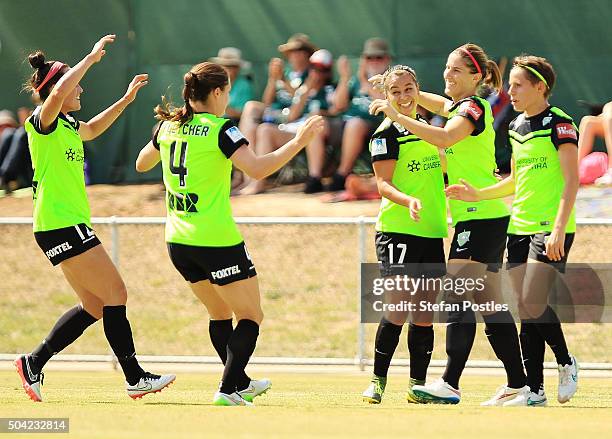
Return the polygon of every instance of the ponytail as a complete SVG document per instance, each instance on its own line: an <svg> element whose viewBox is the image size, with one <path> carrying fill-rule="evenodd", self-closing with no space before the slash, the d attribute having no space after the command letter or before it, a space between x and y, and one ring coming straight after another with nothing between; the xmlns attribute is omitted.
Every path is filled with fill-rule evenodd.
<svg viewBox="0 0 612 439"><path fill-rule="evenodd" d="M175 107L169 102L165 96L162 96L162 103L156 106L154 111L158 120L175 122L179 122L179 125L183 125L189 122L193 117L194 112L189 101L200 102L205 102L211 92L217 88L225 88L229 83L228 75L225 69L217 64L209 62L203 62L192 67L184 76L184 85L182 93L184 104L182 107Z"/></svg>
<svg viewBox="0 0 612 439"><path fill-rule="evenodd" d="M500 70L496 62L488 58L486 64L487 75L484 79L482 83L491 89L495 90L498 94L501 90L502 86L502 78Z"/></svg>

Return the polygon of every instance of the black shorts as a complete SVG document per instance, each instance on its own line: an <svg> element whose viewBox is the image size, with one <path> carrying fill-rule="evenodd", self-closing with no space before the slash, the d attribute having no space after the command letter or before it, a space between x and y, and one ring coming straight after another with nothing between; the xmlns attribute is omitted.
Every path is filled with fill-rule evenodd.
<svg viewBox="0 0 612 439"><path fill-rule="evenodd" d="M381 271L381 276L386 277L400 275L406 275L414 278L423 276L429 278L441 277L446 274L443 238L428 238L407 234L377 231L375 237L376 251Z"/></svg>
<svg viewBox="0 0 612 439"><path fill-rule="evenodd" d="M560 272L564 274L568 256L576 234L572 233L567 233L565 237L564 248L564 257L559 261L551 261L546 254L545 247L550 232L545 232L531 235L520 235L508 234L507 247L507 257L508 261L507 266L508 269L513 268L527 262L528 259L536 260L551 265Z"/></svg>
<svg viewBox="0 0 612 439"><path fill-rule="evenodd" d="M101 243L92 229L82 222L81 224L48 231L35 232L34 235L36 241L54 267L63 261L83 253Z"/></svg>
<svg viewBox="0 0 612 439"><path fill-rule="evenodd" d="M193 283L208 279L212 284L225 285L255 276L257 273L244 242L236 245L224 247L211 247L195 246L173 243L167 243L168 250L171 261L186 281Z"/></svg>
<svg viewBox="0 0 612 439"><path fill-rule="evenodd" d="M449 260L454 259L468 259L487 264L487 270L493 272L497 272L501 266L506 242L507 230L510 216L490 219L479 219L457 222L449 254Z"/></svg>

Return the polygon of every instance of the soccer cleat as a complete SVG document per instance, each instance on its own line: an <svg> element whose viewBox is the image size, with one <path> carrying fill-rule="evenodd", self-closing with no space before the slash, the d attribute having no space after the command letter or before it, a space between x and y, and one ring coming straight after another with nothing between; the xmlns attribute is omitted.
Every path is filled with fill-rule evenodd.
<svg viewBox="0 0 612 439"><path fill-rule="evenodd" d="M517 397L502 404L505 407L520 406L539 407L543 407L547 405L547 399L543 388L541 388L538 393L532 392L529 390L525 392L521 392Z"/></svg>
<svg viewBox="0 0 612 439"><path fill-rule="evenodd" d="M37 374L32 373L27 354L23 355L14 360L14 364L21 379L23 388L30 399L36 402L42 402L41 388L44 379L44 375L41 371Z"/></svg>
<svg viewBox="0 0 612 439"><path fill-rule="evenodd" d="M455 389L447 383L441 378L432 383L424 385L414 385L412 388L412 392L419 398L426 401L427 403L444 404L459 404L461 397L461 392L457 389Z"/></svg>
<svg viewBox="0 0 612 439"><path fill-rule="evenodd" d="M382 398L386 385L387 378L374 375L368 388L362 393L363 401L367 402L371 404L378 404L381 402Z"/></svg>
<svg viewBox="0 0 612 439"><path fill-rule="evenodd" d="M251 380L249 385L246 389L236 392L245 400L249 402L253 402L254 398L261 395L266 393L270 389L272 384L270 380L266 378L259 380Z"/></svg>
<svg viewBox="0 0 612 439"><path fill-rule="evenodd" d="M497 390L494 396L488 400L481 403L480 406L505 406L507 402L509 402L522 395L528 394L530 390L528 386L525 386L521 388L512 388L502 385Z"/></svg>
<svg viewBox="0 0 612 439"><path fill-rule="evenodd" d="M141 398L147 394L159 392L174 382L177 376L173 375L157 375L147 372L146 371L144 376L140 378L139 382L134 385L131 385L126 382L126 389L128 394L133 400Z"/></svg>
<svg viewBox="0 0 612 439"><path fill-rule="evenodd" d="M220 406L253 406L253 403L244 399L237 391L231 394L228 394L217 391L214 395L213 401L213 405Z"/></svg>
<svg viewBox="0 0 612 439"><path fill-rule="evenodd" d="M562 366L558 365L559 376L558 393L558 402L563 403L568 402L577 391L578 376L579 366L574 356L570 355L571 364Z"/></svg>
<svg viewBox="0 0 612 439"><path fill-rule="evenodd" d="M424 404L428 402L428 401L423 399L416 395L413 391L413 386L418 385L423 385L425 384L425 380L418 380L411 378L410 377L410 381L408 390L406 394L406 399L409 403Z"/></svg>

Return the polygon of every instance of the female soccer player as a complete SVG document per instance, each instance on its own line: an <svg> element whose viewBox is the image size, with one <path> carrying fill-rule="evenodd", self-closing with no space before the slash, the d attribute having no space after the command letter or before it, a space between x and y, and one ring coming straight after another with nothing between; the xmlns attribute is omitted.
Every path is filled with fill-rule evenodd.
<svg viewBox="0 0 612 439"><path fill-rule="evenodd" d="M446 203L444 192L444 181L440 157L436 147L420 139L404 127L386 118L373 135L370 146L374 171L382 200L376 228L376 248L382 276L407 275L416 278L432 278L444 276L446 272L443 238L447 236ZM364 401L376 404L380 403L385 389L388 369L409 312L386 312L379 324L376 336L375 349L374 374L370 385L363 394ZM408 402L426 402L412 393L412 385L424 384L433 349L434 335L432 323L433 313L420 313L412 317L408 332L408 347L410 355L410 383L407 395ZM386 98L398 112L423 124L427 123L417 113L419 87L414 70L406 66L398 65L389 69L383 76L383 85ZM405 300L411 301L418 307L421 300L435 301L438 291L424 288L412 295L408 292L389 291L386 298L389 303L398 304ZM410 264L404 267L393 267L397 264ZM433 264L426 267L421 264Z"/></svg>
<svg viewBox="0 0 612 439"><path fill-rule="evenodd" d="M419 92L419 104L428 110L449 118L444 128L423 124L401 114L387 100L376 100L369 106L372 113L384 112L387 117L400 124L425 141L444 149L447 160L449 184L457 183L460 178L471 179L476 187L485 187L496 183L495 169L493 116L489 102L478 96L479 88L487 87L497 90L501 87L501 77L498 67L479 46L469 43L457 48L449 54L444 74L445 92L452 100L431 93ZM451 276L457 278L486 279L485 291L473 293L473 301L482 304L492 301L501 305L502 300L499 283L498 266L502 261L509 216L509 211L502 200L486 200L475 202L451 200L449 204L455 230L450 250L448 270ZM437 403L456 403L460 402L459 380L472 347L476 330L475 315L473 309L460 307L448 314L446 349L448 357L446 369L441 379L431 384L413 386L413 393ZM508 384L483 405L500 405L526 391L526 378L523 369L517 331L509 311L492 311L482 312L486 325L485 332L494 351L506 368ZM460 302L467 299L451 293L450 301Z"/></svg>
<svg viewBox="0 0 612 439"><path fill-rule="evenodd" d="M551 347L557 360L559 373L558 401L565 404L577 391L578 365L575 358L569 354L558 316L548 304L548 293L555 277L554 268L563 273L576 230L574 204L579 184L577 157L578 133L572 118L560 109L550 105L548 100L555 83L556 75L551 64L544 58L524 54L515 59L510 73L509 92L514 109L522 113L510 124L509 133L513 152L511 176L494 185L478 189L465 179L447 189L448 197L470 201L493 199L515 194L508 232L508 262L515 292L518 296L521 316L521 344L530 392L504 404L509 406L518 405L541 406L547 403L543 387L543 367L545 342Z"/></svg>
<svg viewBox="0 0 612 439"><path fill-rule="evenodd" d="M42 401L41 386L43 379L42 369L48 360L73 342L91 325L102 317L105 334L125 374L127 394L134 399L162 389L175 380L175 375L155 375L143 370L136 359L132 332L126 316L127 291L119 273L91 228L90 211L85 190L83 141L94 139L107 130L135 98L139 90L147 84L148 75L135 75L123 97L88 122L80 122L70 113L81 109L80 96L83 91L79 83L89 69L105 55L105 46L115 40L115 35L107 35L97 42L90 53L72 68L59 61L46 61L43 52L32 53L28 59L35 71L27 85L42 102L25 124L34 171L33 186L34 208L34 233L37 243L54 266L59 265L81 302L61 316L49 334L31 354L21 356L14 361L26 392L33 401Z"/></svg>
<svg viewBox="0 0 612 439"><path fill-rule="evenodd" d="M225 366L221 385L213 400L214 404L227 406L250 405L253 398L270 388L269 380L251 381L244 370L255 347L263 315L256 271L241 235L233 219L229 200L232 163L251 177L259 179L267 176L279 169L312 140L324 127L321 116L310 117L299 130L294 138L277 150L262 156L256 156L248 146L248 141L231 121L222 117L226 110L231 85L225 69L216 63L204 62L194 66L185 74L183 91L184 105L179 108L158 106L155 111L162 122L151 140L141 151L136 163L137 172L145 172L151 169L161 160L164 181L167 191L167 208L166 239L171 260L196 295L208 309L210 316L210 335L214 346ZM232 315L236 315L237 325L232 328Z"/></svg>

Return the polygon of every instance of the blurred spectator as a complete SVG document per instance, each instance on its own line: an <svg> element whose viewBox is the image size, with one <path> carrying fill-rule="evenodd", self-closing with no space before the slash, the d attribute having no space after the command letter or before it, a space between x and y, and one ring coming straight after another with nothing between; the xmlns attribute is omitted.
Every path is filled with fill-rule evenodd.
<svg viewBox="0 0 612 439"><path fill-rule="evenodd" d="M366 144L370 136L382 121L383 116L373 116L369 114L369 105L375 99L384 99L383 94L375 90L368 80L372 76L384 73L390 65L391 57L387 42L381 38L371 38L365 41L359 64L357 75L352 75L350 62L347 57L341 56L338 60L339 81L335 96L335 105L339 112L346 110L342 117L343 126L340 163L329 188L332 192L344 190L346 177L351 173L356 160Z"/></svg>
<svg viewBox="0 0 612 439"><path fill-rule="evenodd" d="M582 184L590 183L594 183L599 186L607 186L612 185L612 101L603 106L603 110L601 114L597 116L586 116L581 119L579 130L580 134L579 143L578 157L580 164L580 180ZM607 152L607 157L603 157L602 153L592 153L596 135L604 138Z"/></svg>
<svg viewBox="0 0 612 439"><path fill-rule="evenodd" d="M15 128L19 125L18 124L12 112L8 110L0 110L0 136L6 128Z"/></svg>
<svg viewBox="0 0 612 439"><path fill-rule="evenodd" d="M230 80L231 86L228 105L225 116L231 118L237 125L239 121L245 104L253 99L254 95L252 80L247 76L241 74L241 70L248 70L252 64L241 59L241 50L233 47L226 47L220 49L217 57L210 58L210 61L224 66L228 72Z"/></svg>
<svg viewBox="0 0 612 439"><path fill-rule="evenodd" d="M291 139L308 116L316 114L326 116L336 114L333 104L335 86L332 81L333 77L333 57L331 53L323 48L313 53L309 59L310 65L305 82L296 90L286 118L286 123L280 124L265 122L258 127L256 134L255 151L260 155L273 151ZM321 178L326 140L329 130L328 124L325 130L306 146L309 173L304 190L307 193L314 193L322 190ZM239 193L246 195L258 193L264 190L265 182L261 180L253 180Z"/></svg>
<svg viewBox="0 0 612 439"><path fill-rule="evenodd" d="M28 146L27 135L23 126L26 120L30 115L33 110L23 107L18 110L19 126L15 128L9 126L0 133L0 189L10 192L23 187L31 187L33 172ZM12 116L6 113L0 112L0 126L12 125L17 123Z"/></svg>
<svg viewBox="0 0 612 439"><path fill-rule="evenodd" d="M289 66L286 67L284 61L280 58L273 58L269 61L268 70L268 79L263 93L262 102L256 101L250 101L245 104L240 121L239 129L249 141L252 148L256 149L256 132L258 127L262 122L279 124L287 120L295 91L302 85L308 75L309 57L318 49L310 40L308 35L298 33L290 37L286 43L278 46L278 51L287 59ZM233 188L243 187L248 182L235 177L232 183ZM236 173L239 177L242 173Z"/></svg>

